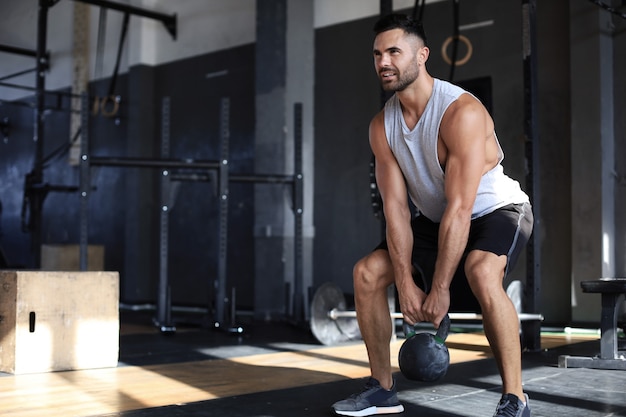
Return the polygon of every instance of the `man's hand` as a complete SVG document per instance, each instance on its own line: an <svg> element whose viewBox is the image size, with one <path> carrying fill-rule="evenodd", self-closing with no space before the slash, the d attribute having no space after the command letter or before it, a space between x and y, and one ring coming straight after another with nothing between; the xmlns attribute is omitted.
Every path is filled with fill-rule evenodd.
<svg viewBox="0 0 626 417"><path fill-rule="evenodd" d="M422 305L422 313L424 320L433 323L434 327L438 328L443 319L448 312L450 305L450 294L449 289L439 289L433 288L427 296Z"/></svg>
<svg viewBox="0 0 626 417"><path fill-rule="evenodd" d="M421 322L425 320L423 313L423 304L427 294L419 288L412 280L405 285L402 288L398 287L398 292L400 308L405 321L411 325Z"/></svg>

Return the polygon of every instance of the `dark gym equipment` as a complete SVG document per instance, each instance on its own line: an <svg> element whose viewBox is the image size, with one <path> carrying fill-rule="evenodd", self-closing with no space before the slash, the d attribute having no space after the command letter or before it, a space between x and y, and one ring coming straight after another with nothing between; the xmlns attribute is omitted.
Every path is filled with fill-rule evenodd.
<svg viewBox="0 0 626 417"><path fill-rule="evenodd" d="M449 351L445 344L450 328L450 319L447 314L440 324L435 335L425 332L416 333L414 328L411 330L409 325L405 323L409 330L407 333L407 339L403 342L398 355L398 361L401 372L408 379L417 381L430 382L437 381L446 374L450 361Z"/></svg>
<svg viewBox="0 0 626 417"><path fill-rule="evenodd" d="M618 334L618 319L621 306L626 298L626 278L603 278L601 279L581 282L581 287L584 293L601 293L601 323L600 354L594 357L587 357L563 355L559 357L559 367L568 368L582 368L626 370L626 351L622 345L621 349Z"/></svg>
<svg viewBox="0 0 626 417"><path fill-rule="evenodd" d="M292 186L292 209L295 217L294 228L294 265L295 271L293 309L294 319L299 320L302 309L303 273L302 224L303 202L302 143L302 103L294 103L295 142L294 147L294 174L234 174L229 171L230 98L222 98L220 103L220 159L214 160L169 159L170 137L170 98L164 98L162 105L162 128L161 159L151 159L128 157L103 157L91 155L90 151L89 118L89 103L87 95L83 94L81 104L81 122L84 131L81 142L80 175L80 268L85 271L88 264L87 253L89 229L88 208L91 177L90 170L92 166L111 166L161 169L160 245L159 249L160 257L159 281L155 324L163 333L172 333L176 331L171 316L171 298L168 271L168 215L172 205L171 192L173 181L210 181L212 175L216 184L215 191L219 199L218 262L218 274L208 282L214 293L213 305L208 307L208 311L214 310L213 327L233 333L243 333L242 328L234 323L235 319L234 290L229 300L226 293L227 273L228 210L229 182L247 182L273 184L287 184ZM171 171L178 168L195 169L206 173L193 176L177 175ZM227 303L230 311L230 321L226 323Z"/></svg>
<svg viewBox="0 0 626 417"><path fill-rule="evenodd" d="M536 225L541 225L541 177L540 154L538 127L538 106L537 53L536 6L537 0L522 0L523 67L524 87L524 121L525 153L527 172L525 180L526 191L533 206L534 221ZM526 277L525 290L526 296L524 310L533 313L539 313L541 309L540 301L541 285L541 242L542 236L535 225L535 231L531 236L526 246ZM528 322L522 324L524 339L522 343L525 349L532 351L541 351L540 322Z"/></svg>

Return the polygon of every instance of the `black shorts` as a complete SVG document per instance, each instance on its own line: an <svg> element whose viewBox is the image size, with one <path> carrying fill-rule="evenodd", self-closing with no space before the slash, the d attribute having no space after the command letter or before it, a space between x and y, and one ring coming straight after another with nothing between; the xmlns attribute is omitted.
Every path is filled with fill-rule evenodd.
<svg viewBox="0 0 626 417"><path fill-rule="evenodd" d="M464 262L469 252L473 250L481 250L507 256L505 275L512 269L529 239L532 232L534 220L531 205L525 203L507 205L488 214L471 221L468 243L463 257L456 272L450 288L451 300L451 307L458 311L477 311L477 303L471 294L464 271ZM411 222L414 240L412 258L413 264L418 273L415 278L417 284L427 292L429 289L434 270L438 247L439 224L431 221L423 216L416 216ZM384 239L375 249L387 249L387 243Z"/></svg>

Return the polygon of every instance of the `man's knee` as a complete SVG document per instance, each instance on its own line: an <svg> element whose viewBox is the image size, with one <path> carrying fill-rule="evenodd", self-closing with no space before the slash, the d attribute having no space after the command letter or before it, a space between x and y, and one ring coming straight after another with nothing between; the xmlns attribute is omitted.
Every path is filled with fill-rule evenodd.
<svg viewBox="0 0 626 417"><path fill-rule="evenodd" d="M387 251L379 250L371 253L357 262L353 269L353 273L354 287L356 292L365 291L373 291L388 287L393 281L393 275L390 261L386 252Z"/></svg>
<svg viewBox="0 0 626 417"><path fill-rule="evenodd" d="M506 255L499 256L489 252L475 251L469 255L465 264L465 273L469 284L476 297L480 300L484 296L494 295L494 289L501 288L504 276L506 265Z"/></svg>

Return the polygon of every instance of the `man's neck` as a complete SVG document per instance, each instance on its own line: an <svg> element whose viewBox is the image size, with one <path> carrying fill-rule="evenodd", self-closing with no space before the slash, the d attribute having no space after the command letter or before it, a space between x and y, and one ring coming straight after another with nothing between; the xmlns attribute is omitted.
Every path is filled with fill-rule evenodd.
<svg viewBox="0 0 626 417"><path fill-rule="evenodd" d="M426 73L425 73L419 77L409 86L404 90L396 93L402 107L403 116L408 127L411 129L416 125L424 111L432 93L434 82L433 77Z"/></svg>

